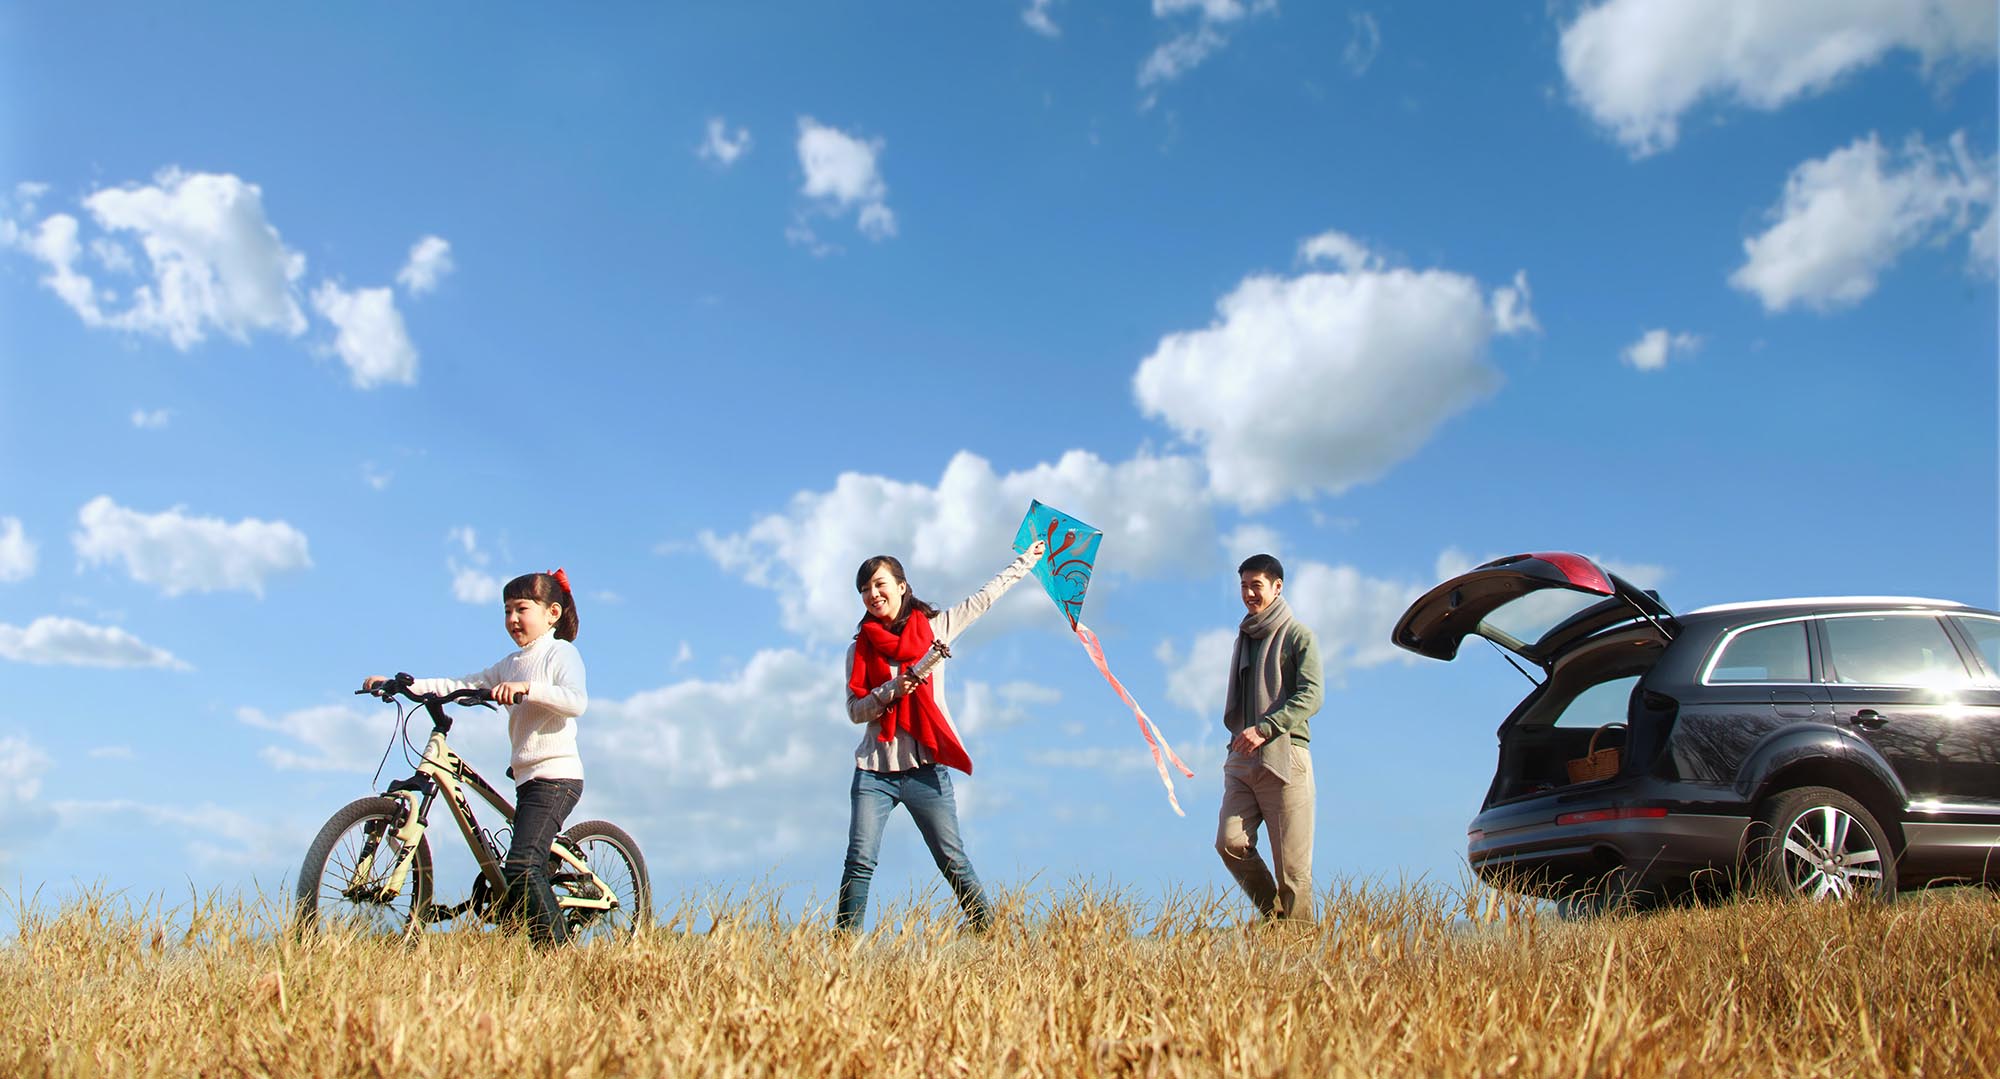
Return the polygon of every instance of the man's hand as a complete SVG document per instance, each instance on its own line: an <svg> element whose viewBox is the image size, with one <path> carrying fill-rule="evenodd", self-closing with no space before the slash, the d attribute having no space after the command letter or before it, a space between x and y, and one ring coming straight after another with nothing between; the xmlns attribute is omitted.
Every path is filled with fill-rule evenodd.
<svg viewBox="0 0 2000 1079"><path fill-rule="evenodd" d="M1269 740L1261 732L1258 726L1252 725L1239 732L1232 740L1230 744L1230 751L1246 755L1256 752L1259 748Z"/></svg>

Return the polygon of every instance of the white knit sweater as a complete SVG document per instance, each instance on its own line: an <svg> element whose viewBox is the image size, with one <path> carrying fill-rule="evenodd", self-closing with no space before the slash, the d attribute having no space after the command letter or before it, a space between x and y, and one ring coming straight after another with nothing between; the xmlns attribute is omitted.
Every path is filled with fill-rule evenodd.
<svg viewBox="0 0 2000 1079"><path fill-rule="evenodd" d="M517 785L533 779L583 779L583 769L577 746L576 721L586 709L585 667L574 644L556 638L551 630L483 671L460 678L428 678L415 680L410 689L417 693L440 694L466 688L487 688L505 682L527 682L530 687L528 698L508 707L512 771Z"/></svg>

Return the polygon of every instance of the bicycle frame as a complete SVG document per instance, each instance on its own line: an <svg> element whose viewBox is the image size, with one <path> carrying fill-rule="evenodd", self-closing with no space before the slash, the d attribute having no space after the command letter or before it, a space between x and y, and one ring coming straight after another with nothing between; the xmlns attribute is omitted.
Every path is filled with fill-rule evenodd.
<svg viewBox="0 0 2000 1079"><path fill-rule="evenodd" d="M384 795L401 800L407 808L393 836L401 847L397 859L378 894L383 901L393 900L405 886L419 839L427 833L429 812L441 794L494 895L504 894L507 886L502 869L503 854L478 825L467 793L477 794L511 823L515 807L449 746L446 735L452 721L443 715L438 702L424 702L434 725L414 775L391 785ZM615 905L613 890L558 836L551 846L551 855L592 886L595 897L575 894L573 889L556 887L558 908L610 911ZM375 849L371 849L357 860L350 879L350 889L371 878Z"/></svg>

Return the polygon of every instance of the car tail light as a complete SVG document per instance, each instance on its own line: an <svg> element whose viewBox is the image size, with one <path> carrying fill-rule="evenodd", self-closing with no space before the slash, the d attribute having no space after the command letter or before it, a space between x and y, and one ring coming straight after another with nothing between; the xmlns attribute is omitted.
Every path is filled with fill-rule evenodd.
<svg viewBox="0 0 2000 1079"><path fill-rule="evenodd" d="M1609 597L1615 593L1615 588L1600 569L1587 559L1574 554L1555 552L1537 552L1529 556L1547 563L1556 568L1570 583L1578 588Z"/></svg>
<svg viewBox="0 0 2000 1079"><path fill-rule="evenodd" d="M1628 819L1656 819L1668 816L1668 810L1663 807L1621 807L1617 808L1572 812L1558 815L1555 820L1556 826Z"/></svg>

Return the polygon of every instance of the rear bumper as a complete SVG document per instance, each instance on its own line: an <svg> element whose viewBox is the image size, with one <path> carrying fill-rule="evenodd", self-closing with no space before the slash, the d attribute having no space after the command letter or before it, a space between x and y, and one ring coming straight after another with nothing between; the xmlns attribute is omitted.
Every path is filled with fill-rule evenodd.
<svg viewBox="0 0 2000 1079"><path fill-rule="evenodd" d="M1468 862L1484 881L1526 891L1561 891L1566 886L1587 885L1614 870L1623 870L1641 887L1685 880L1705 871L1732 872L1738 863L1750 819L1745 813L1700 812L1668 806L1666 816L1557 823L1558 810L1569 813L1642 804L1621 798L1616 803L1574 804L1528 812L1485 813L1473 823L1476 833L1468 845Z"/></svg>

